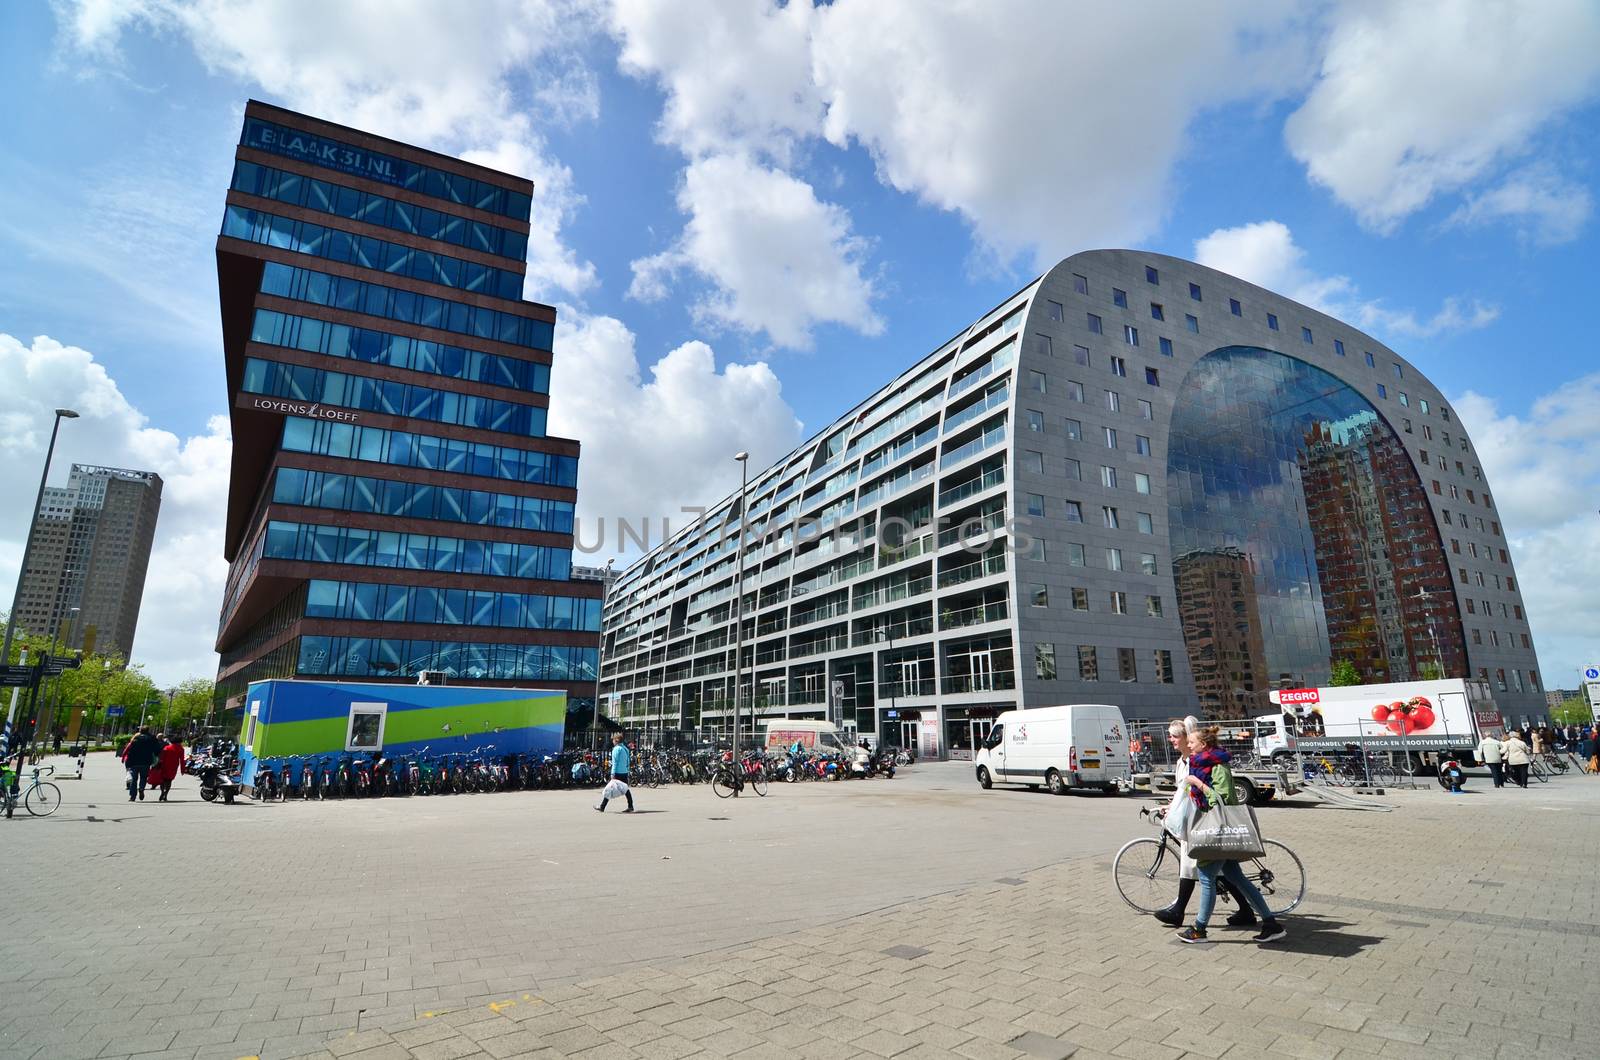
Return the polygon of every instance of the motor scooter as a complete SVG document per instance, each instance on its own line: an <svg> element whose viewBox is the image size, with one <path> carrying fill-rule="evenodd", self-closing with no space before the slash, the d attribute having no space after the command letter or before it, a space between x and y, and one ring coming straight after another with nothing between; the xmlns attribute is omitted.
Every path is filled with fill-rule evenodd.
<svg viewBox="0 0 1600 1060"><path fill-rule="evenodd" d="M189 771L199 779L201 797L204 802L215 802L220 796L226 804L232 804L242 787L238 778L232 774L230 767L234 764L210 757L191 760Z"/></svg>

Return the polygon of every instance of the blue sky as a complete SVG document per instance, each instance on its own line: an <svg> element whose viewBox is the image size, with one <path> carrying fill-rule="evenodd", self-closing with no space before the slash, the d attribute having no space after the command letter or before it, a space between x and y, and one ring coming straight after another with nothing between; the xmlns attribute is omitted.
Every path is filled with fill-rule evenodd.
<svg viewBox="0 0 1600 1060"><path fill-rule="evenodd" d="M666 513L720 495L734 479L733 450L771 460L1070 251L1129 244L1208 262L1345 317L1408 356L1453 398L1479 444L1512 536L1548 684L1600 654L1600 605L1578 587L1600 573L1600 430L1592 413L1600 384L1584 322L1598 237L1592 213L1600 62L1600 11L1578 0L1494 3L1204 5L1154 21L1119 4L893 2L656 4L637 0L486 0L472 5L156 0L61 1L0 9L0 56L12 87L0 138L0 354L16 384L0 397L8 483L28 495L54 404L85 405L59 459L153 467L169 482L138 651L164 681L206 671L224 567L216 538L228 453L212 252L244 100L252 96L525 173L538 182L528 296L560 307L553 426L584 440L583 510L588 516ZM0 570L13 577L27 513L13 506L0 525Z"/></svg>

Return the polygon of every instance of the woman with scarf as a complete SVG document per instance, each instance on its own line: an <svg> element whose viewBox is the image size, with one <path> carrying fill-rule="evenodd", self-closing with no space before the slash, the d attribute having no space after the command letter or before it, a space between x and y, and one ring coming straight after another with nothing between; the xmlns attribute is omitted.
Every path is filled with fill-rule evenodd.
<svg viewBox="0 0 1600 1060"><path fill-rule="evenodd" d="M1271 914L1260 891L1247 879L1236 861L1202 861L1197 863L1200 903L1194 925L1179 932L1177 938L1184 943L1203 942L1207 937L1207 926L1214 907L1219 876L1232 883L1261 917L1261 929L1253 938L1258 942L1268 942L1286 938L1287 932ZM1183 782L1188 788L1189 794L1201 811L1218 804L1233 804L1237 801L1232 780L1229 753L1218 745L1218 730L1213 727L1189 733L1188 773Z"/></svg>

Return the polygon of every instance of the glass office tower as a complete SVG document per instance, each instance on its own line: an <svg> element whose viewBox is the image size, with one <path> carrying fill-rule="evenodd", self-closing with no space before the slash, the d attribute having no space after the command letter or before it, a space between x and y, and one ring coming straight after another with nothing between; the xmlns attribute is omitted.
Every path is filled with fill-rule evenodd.
<svg viewBox="0 0 1600 1060"><path fill-rule="evenodd" d="M412 681L421 670L443 671L451 681L564 688L576 707L593 700L602 586L569 578L579 443L545 433L555 309L521 300L532 190L530 181L253 101L248 106L216 250L234 443L225 547L231 566L217 637L219 702L236 708L248 682L277 676Z"/></svg>
<svg viewBox="0 0 1600 1060"><path fill-rule="evenodd" d="M631 725L728 725L733 697L736 595L743 584L742 700L759 716L824 717L933 754L966 757L999 710L1071 702L1115 703L1131 718L1267 714L1270 690L1328 684L1333 662L1347 659L1371 683L1435 675L1484 678L1508 716L1542 716L1545 696L1503 525L1469 436L1438 389L1409 361L1346 323L1236 278L1184 260L1132 251L1091 251L1064 260L771 467L751 475L746 519L735 495L622 573L606 602L601 690L609 711Z"/></svg>

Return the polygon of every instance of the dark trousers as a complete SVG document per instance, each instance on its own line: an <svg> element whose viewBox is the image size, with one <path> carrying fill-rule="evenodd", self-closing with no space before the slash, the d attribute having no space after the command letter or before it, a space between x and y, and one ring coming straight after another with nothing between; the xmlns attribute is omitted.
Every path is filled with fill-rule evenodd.
<svg viewBox="0 0 1600 1060"><path fill-rule="evenodd" d="M1509 768L1512 779L1519 787L1527 788L1528 784L1529 764L1511 764Z"/></svg>
<svg viewBox="0 0 1600 1060"><path fill-rule="evenodd" d="M630 785L629 789L625 794L628 810L634 810L634 803ZM619 780L626 785L629 783L629 774L622 773L620 774L613 774L613 779ZM603 797L599 805L602 812L609 801Z"/></svg>
<svg viewBox="0 0 1600 1060"><path fill-rule="evenodd" d="M160 786L160 801L167 801L172 786L173 780L170 778L163 781Z"/></svg>
<svg viewBox="0 0 1600 1060"><path fill-rule="evenodd" d="M1486 764L1491 774L1494 788L1503 788L1505 780L1505 768L1503 764L1499 762L1491 762Z"/></svg>
<svg viewBox="0 0 1600 1060"><path fill-rule="evenodd" d="M142 798L146 787L150 766L132 766L128 767L129 778L128 783L128 788L131 802L135 797Z"/></svg>

